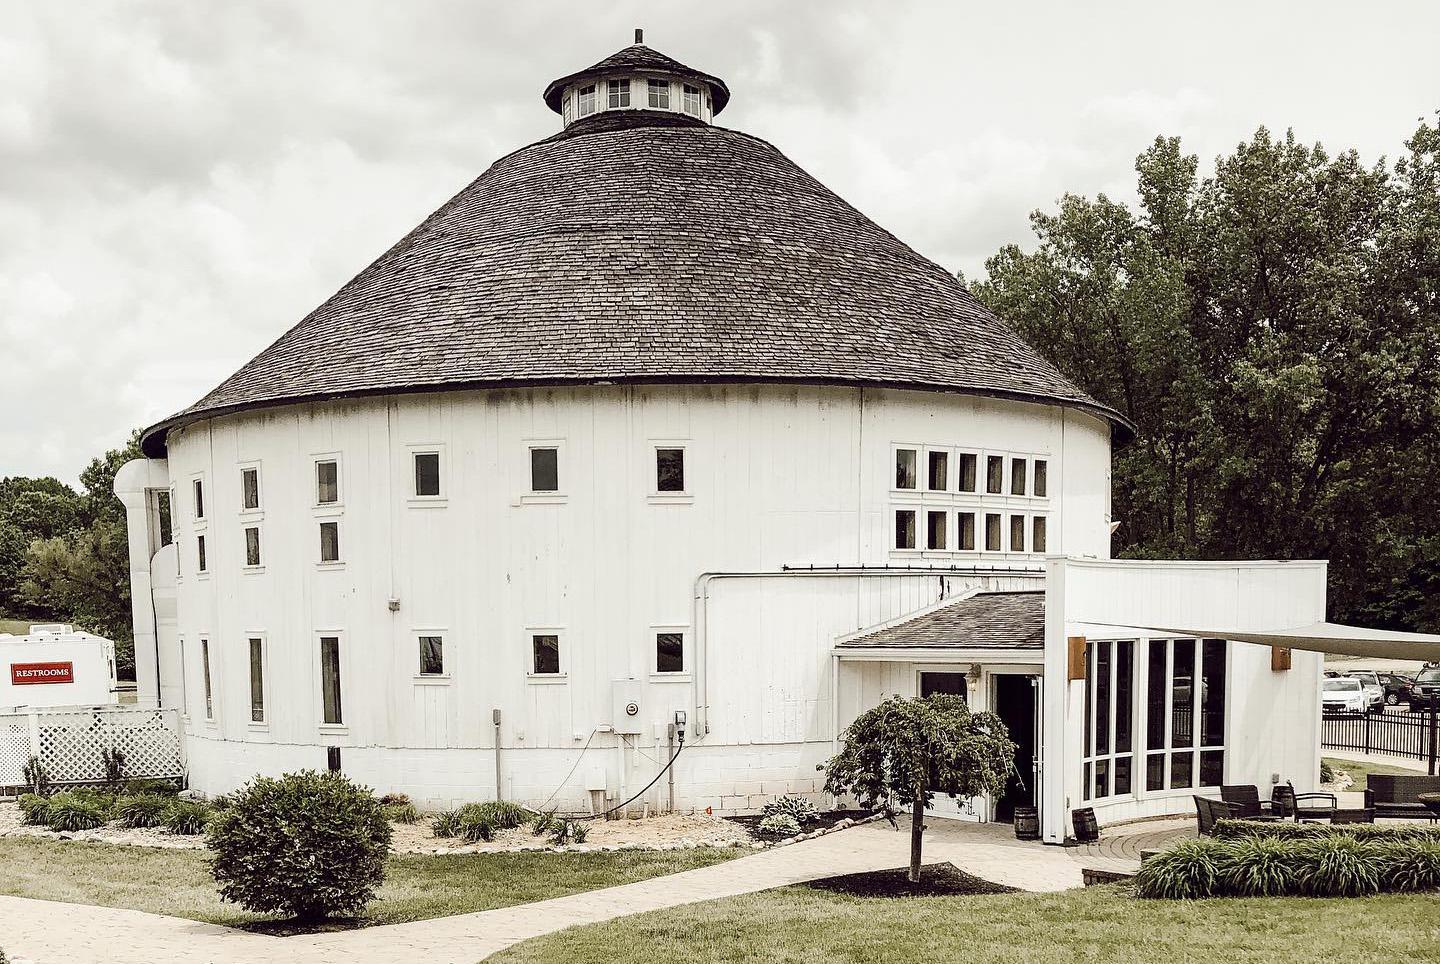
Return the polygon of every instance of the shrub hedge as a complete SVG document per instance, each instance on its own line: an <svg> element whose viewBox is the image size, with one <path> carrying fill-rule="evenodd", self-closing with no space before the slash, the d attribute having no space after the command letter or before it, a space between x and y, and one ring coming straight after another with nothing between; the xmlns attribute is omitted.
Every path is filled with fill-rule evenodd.
<svg viewBox="0 0 1440 964"><path fill-rule="evenodd" d="M1282 835L1248 835L1230 839L1205 838L1186 841L1145 861L1133 881L1138 897L1180 899L1235 896L1303 896L1326 897L1362 896L1387 891L1400 892L1440 890L1440 840L1420 838L1382 838L1362 839L1350 833L1336 832L1287 838Z"/></svg>
<svg viewBox="0 0 1440 964"><path fill-rule="evenodd" d="M1216 838L1233 840L1248 837L1268 837L1288 840L1324 838L1339 835L1349 836L1362 841L1383 840L1429 840L1440 841L1440 827L1420 825L1337 824L1274 822L1226 819L1216 821L1214 832Z"/></svg>

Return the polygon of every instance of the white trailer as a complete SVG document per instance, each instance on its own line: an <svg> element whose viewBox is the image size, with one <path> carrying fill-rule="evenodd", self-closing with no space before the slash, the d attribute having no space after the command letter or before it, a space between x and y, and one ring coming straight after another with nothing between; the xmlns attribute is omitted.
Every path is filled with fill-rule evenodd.
<svg viewBox="0 0 1440 964"><path fill-rule="evenodd" d="M118 702L115 651L113 641L63 624L31 625L26 635L0 634L0 711L11 709L110 705Z"/></svg>

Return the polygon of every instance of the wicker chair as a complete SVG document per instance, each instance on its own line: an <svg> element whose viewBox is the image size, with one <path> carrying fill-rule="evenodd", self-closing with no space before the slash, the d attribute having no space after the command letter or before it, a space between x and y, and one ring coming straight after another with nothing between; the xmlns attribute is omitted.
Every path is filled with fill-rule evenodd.
<svg viewBox="0 0 1440 964"><path fill-rule="evenodd" d="M1236 809L1230 804L1223 801L1195 795L1193 798L1196 804L1198 831L1201 836L1213 836L1216 822L1221 819L1232 819L1237 816Z"/></svg>
<svg viewBox="0 0 1440 964"><path fill-rule="evenodd" d="M1261 803L1256 785L1221 785L1221 799L1235 808L1235 816L1240 819L1273 821L1279 819L1280 815L1275 812L1274 801Z"/></svg>

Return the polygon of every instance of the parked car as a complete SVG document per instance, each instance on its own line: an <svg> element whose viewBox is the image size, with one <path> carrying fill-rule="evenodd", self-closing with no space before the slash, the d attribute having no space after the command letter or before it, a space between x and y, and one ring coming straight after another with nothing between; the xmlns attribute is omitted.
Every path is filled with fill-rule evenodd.
<svg viewBox="0 0 1440 964"><path fill-rule="evenodd" d="M1391 672L1382 672L1377 675L1385 691L1385 701L1387 705L1398 705L1403 702L1409 702L1415 678L1406 674Z"/></svg>
<svg viewBox="0 0 1440 964"><path fill-rule="evenodd" d="M1369 670L1354 670L1346 673L1347 677L1358 680L1361 684L1367 700L1366 712L1374 713L1383 712L1386 704L1385 689L1380 680L1377 672Z"/></svg>
<svg viewBox="0 0 1440 964"><path fill-rule="evenodd" d="M1440 694L1440 664L1428 664L1416 676L1409 699L1410 708L1411 712L1422 712L1428 708L1431 697Z"/></svg>
<svg viewBox="0 0 1440 964"><path fill-rule="evenodd" d="M1322 713L1365 713L1369 705L1369 699L1360 680L1345 676L1325 677L1322 683Z"/></svg>

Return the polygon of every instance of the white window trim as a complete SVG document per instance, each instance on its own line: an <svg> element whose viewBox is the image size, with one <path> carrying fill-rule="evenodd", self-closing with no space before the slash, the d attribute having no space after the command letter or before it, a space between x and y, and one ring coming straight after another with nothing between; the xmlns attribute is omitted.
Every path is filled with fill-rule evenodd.
<svg viewBox="0 0 1440 964"><path fill-rule="evenodd" d="M983 507L978 510L978 519L977 544L979 551L987 553L1002 553L1006 551L1007 534L1006 529L1007 521L1006 514L1003 510L993 507ZM1000 518L1000 535L998 548L992 550L988 546L988 518L991 514Z"/></svg>
<svg viewBox="0 0 1440 964"><path fill-rule="evenodd" d="M450 489L450 476L448 455L444 443L416 443L406 445L405 474L404 487L402 491L406 492L406 504L412 507L443 507L448 505ZM423 454L435 454L439 457L438 475L440 490L438 495L416 495L416 456Z"/></svg>
<svg viewBox="0 0 1440 964"><path fill-rule="evenodd" d="M452 682L450 642L450 634L448 628L431 626L411 628L412 682L417 685L448 685ZM429 636L437 636L441 638L441 651L443 672L439 674L425 674L420 671L420 638Z"/></svg>
<svg viewBox="0 0 1440 964"><path fill-rule="evenodd" d="M667 682L690 682L693 678L692 647L692 635L688 624L655 624L650 627L649 638L649 675L653 680ZM679 633L682 637L682 659L685 669L678 672L662 672L658 670L658 636L662 633Z"/></svg>
<svg viewBox="0 0 1440 964"><path fill-rule="evenodd" d="M1028 514L1028 532L1029 540L1027 553L1031 555L1046 556L1059 554L1053 545L1053 531L1050 525L1050 513L1045 511L1038 511ZM1036 548L1035 531L1036 520L1044 519L1045 527L1046 546L1043 551Z"/></svg>
<svg viewBox="0 0 1440 964"><path fill-rule="evenodd" d="M1137 638L1133 670L1132 695L1135 702L1132 775L1132 795L1135 799L1185 797L1216 788L1200 785L1200 753L1210 751L1222 752L1221 786L1230 778L1230 748L1233 743L1231 728L1233 701L1233 646L1224 639L1225 686L1224 699L1223 744L1203 744L1203 698L1198 683L1203 677L1203 646L1205 639L1218 637L1153 636ZM1194 746L1177 748L1173 745L1174 645L1177 639L1194 639L1196 646L1195 674L1192 681L1193 703L1192 731L1195 741ZM1150 646L1152 642L1165 642L1164 748L1157 751L1148 747ZM1177 751L1192 753L1191 785L1187 787L1172 787L1172 756ZM1163 757L1163 788L1148 789L1148 762L1152 755ZM1112 796L1105 800L1125 799L1127 795Z"/></svg>
<svg viewBox="0 0 1440 964"><path fill-rule="evenodd" d="M566 440L562 438L533 438L523 440L524 450L522 471L523 489L518 501L523 505L536 505L559 504L567 502L569 497L566 487L567 479L567 463ZM532 457L531 452L537 449L552 448L556 450L556 462L557 488L554 492L533 490Z"/></svg>
<svg viewBox="0 0 1440 964"><path fill-rule="evenodd" d="M914 504L892 506L889 518L890 523L886 537L889 542L889 552L910 555L920 555L924 550L923 514L924 508L919 502ZM915 529L915 546L911 548L903 548L896 545L896 538L898 531L898 515L902 512L911 512L916 516Z"/></svg>
<svg viewBox="0 0 1440 964"><path fill-rule="evenodd" d="M675 95L673 83L667 79L645 77L646 97L646 109L670 111L674 110ZM654 105L650 104L650 87L652 83L656 85L657 89L663 87L665 100L663 104Z"/></svg>
<svg viewBox="0 0 1440 964"><path fill-rule="evenodd" d="M650 483L650 489L646 500L653 504L693 504L691 444L690 439L651 439L648 449L649 460L646 469ZM660 449L678 449L682 451L683 480L684 488L679 491L660 491L658 487L659 453Z"/></svg>
<svg viewBox="0 0 1440 964"><path fill-rule="evenodd" d="M926 505L921 507L917 536L917 541L925 553L931 555L948 555L956 551L953 535L959 530L951 524L955 513L942 506ZM940 514L944 520L944 548L929 548L929 518L932 513Z"/></svg>
<svg viewBox="0 0 1440 964"><path fill-rule="evenodd" d="M975 555L982 551L983 535L983 511L977 507L963 507L955 511L952 533L951 552L962 555ZM974 546L969 549L960 548L960 540L961 528L960 517L967 514L973 517L974 523L972 529L972 533L974 537Z"/></svg>
<svg viewBox="0 0 1440 964"><path fill-rule="evenodd" d="M890 460L887 469L888 474L887 487L892 494L900 495L917 496L924 492L923 485L925 471L924 460L925 445L919 443L903 442L893 442L891 446ZM914 450L916 465L915 472L916 488L902 488L898 486L898 453L902 450Z"/></svg>
<svg viewBox="0 0 1440 964"><path fill-rule="evenodd" d="M211 492L204 472L191 473L190 480L190 502L192 530L198 531L207 527L211 511ZM195 515L195 486L197 482L200 486L206 511L206 515ZM174 525L174 503L172 498L172 530Z"/></svg>
<svg viewBox="0 0 1440 964"><path fill-rule="evenodd" d="M245 645L246 713L247 729L258 731L269 730L272 704L271 697L272 683L268 650L268 634L263 631L253 630L242 633ZM251 639L259 639L261 643L262 696L264 717L263 721L253 721L252 694L250 688L250 643Z"/></svg>
<svg viewBox="0 0 1440 964"><path fill-rule="evenodd" d="M568 680L569 668L567 637L564 626L531 626L524 629L523 644L523 657L527 682L539 685L559 683L564 683ZM534 672L534 660L533 637L539 635L555 635L557 639L559 666L559 672L554 674Z"/></svg>
<svg viewBox="0 0 1440 964"><path fill-rule="evenodd" d="M343 461L338 452L314 453L311 458L311 477L313 504L312 508L317 512L339 512L344 510L345 493ZM319 501L319 489L318 466L325 462L334 462L336 467L336 501L325 503Z"/></svg>
<svg viewBox="0 0 1440 964"><path fill-rule="evenodd" d="M266 490L263 469L259 459L237 463L236 470L240 482L237 502L239 515L247 519L263 516ZM254 470L256 477L257 507L247 509L244 505L244 476L246 472Z"/></svg>
<svg viewBox="0 0 1440 964"><path fill-rule="evenodd" d="M210 644L211 634L202 634L197 637L200 675L200 698L202 702L202 718L207 725L213 728L218 726L220 703L219 673L217 667L218 662L213 648ZM207 675L208 677L208 697L207 694Z"/></svg>
<svg viewBox="0 0 1440 964"><path fill-rule="evenodd" d="M1029 547L1031 530L1030 513L1023 511L1019 511L1002 507L1002 543L1005 553L1015 555L1031 555ZM1021 530L1024 547L1016 548L1013 541L1014 529L1014 521L1018 517L1021 521Z"/></svg>
<svg viewBox="0 0 1440 964"><path fill-rule="evenodd" d="M953 448L945 446L925 446L920 456L920 464L917 469L917 477L918 491L927 494L958 494L956 470L958 463ZM933 489L929 487L930 475L930 458L932 454L945 454L946 460L946 487L941 489Z"/></svg>
<svg viewBox="0 0 1440 964"><path fill-rule="evenodd" d="M245 574L256 574L265 572L266 542L263 523L259 518L245 520L241 527L240 553L241 559L241 571ZM248 564L248 537L245 532L253 527L258 533L259 558L260 562L255 565Z"/></svg>
<svg viewBox="0 0 1440 964"><path fill-rule="evenodd" d="M316 557L316 568L320 570L334 570L346 568L346 557L342 540L342 516L336 515L332 517L317 517L314 521L315 528L314 532ZM324 560L321 556L323 541L320 535L322 525L334 523L337 527L336 538L338 558L334 560Z"/></svg>
<svg viewBox="0 0 1440 964"><path fill-rule="evenodd" d="M982 450L972 448L958 447L953 450L952 456L954 464L952 468L955 481L952 491L958 496L965 497L978 497L984 495L984 454ZM960 468L961 458L964 454L974 457L976 465L976 470L975 474L976 486L973 490L961 490L960 485Z"/></svg>
<svg viewBox="0 0 1440 964"><path fill-rule="evenodd" d="M1028 498L1043 504L1048 503L1051 498L1050 492L1052 491L1053 481L1050 474L1050 470L1054 463L1052 456L1042 454L1030 456L1029 475L1029 493ZM1035 495L1035 467L1037 462L1042 462L1046 464L1046 495Z"/></svg>
<svg viewBox="0 0 1440 964"><path fill-rule="evenodd" d="M209 579L212 571L212 561L213 549L208 538L208 532L201 531L194 534L195 546L195 578L200 579ZM202 539L205 544L205 568L200 568L200 553L199 546Z"/></svg>
<svg viewBox="0 0 1440 964"><path fill-rule="evenodd" d="M1010 463L1011 453L1002 451L990 450L983 450L977 472L977 494L992 500L1009 498L1010 470ZM1000 458L1002 469L999 492L991 492L988 487L989 474L988 470L990 458Z"/></svg>
<svg viewBox="0 0 1440 964"><path fill-rule="evenodd" d="M315 630L312 636L312 664L314 675L313 697L315 701L315 718L318 731L323 734L341 735L349 733L349 723L343 722L354 709L353 705L347 706L347 694L352 692L350 684L350 655L345 632L339 629ZM340 683L341 723L326 723L324 719L324 676L321 639L330 637L336 638L340 662Z"/></svg>

